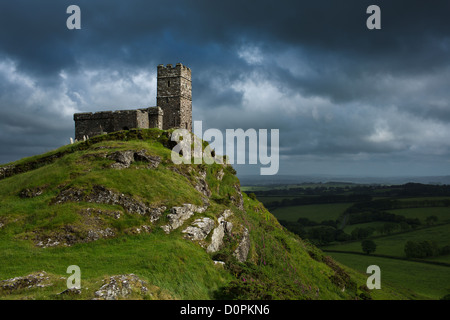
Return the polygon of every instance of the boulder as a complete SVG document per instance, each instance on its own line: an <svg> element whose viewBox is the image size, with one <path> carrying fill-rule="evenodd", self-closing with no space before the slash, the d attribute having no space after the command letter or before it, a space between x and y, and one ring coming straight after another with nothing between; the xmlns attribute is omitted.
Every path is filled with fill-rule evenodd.
<svg viewBox="0 0 450 320"><path fill-rule="evenodd" d="M197 219L188 227L184 230L181 232L185 233L185 238L192 240L204 240L208 235L214 227L215 224L213 219L212 219L205 217L206 218Z"/></svg>
<svg viewBox="0 0 450 320"><path fill-rule="evenodd" d="M185 204L180 207L174 207L171 209L171 213L167 215L167 219L169 220L169 224L165 225L161 227L167 234L176 229L184 224L184 222L196 213L202 213L206 211L207 207L205 206L198 206L191 204Z"/></svg>
<svg viewBox="0 0 450 320"><path fill-rule="evenodd" d="M245 262L247 259L250 247L250 241L249 232L247 228L245 228L243 233L241 242L240 243L236 249L233 254L237 259L240 262Z"/></svg>
<svg viewBox="0 0 450 320"><path fill-rule="evenodd" d="M229 233L230 235L233 226L231 222L228 222L224 220L226 219L233 214L231 210L227 209L226 209L218 219L218 223L219 223L218 227L215 228L211 237L211 241L210 245L206 249L208 253L213 253L218 251L222 245L223 243L223 239L225 235L225 233Z"/></svg>
<svg viewBox="0 0 450 320"><path fill-rule="evenodd" d="M96 300L116 300L126 298L131 294L135 292L139 294L145 294L148 292L147 283L144 281L139 279L136 275L132 274L122 275L111 276L110 278L103 281L103 285L95 292Z"/></svg>

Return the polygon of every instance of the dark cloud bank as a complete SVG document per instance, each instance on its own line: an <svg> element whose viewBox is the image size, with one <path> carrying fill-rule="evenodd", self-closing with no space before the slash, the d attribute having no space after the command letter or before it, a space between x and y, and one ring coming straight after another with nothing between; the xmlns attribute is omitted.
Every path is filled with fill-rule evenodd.
<svg viewBox="0 0 450 320"><path fill-rule="evenodd" d="M450 166L450 92L447 87L450 82L450 2L443 1L243 1L21 1L0 3L0 164L65 145L74 132L73 112L132 108L156 105L156 65L181 62L191 67L193 74L193 120L203 120L203 128L269 128L280 129L280 174L337 174L375 176L398 175L446 175ZM70 31L65 26L67 5L78 4L82 12L82 29ZM382 13L382 29L371 31L366 28L366 8L373 3L379 5ZM248 165L238 171L244 173L259 172Z"/></svg>

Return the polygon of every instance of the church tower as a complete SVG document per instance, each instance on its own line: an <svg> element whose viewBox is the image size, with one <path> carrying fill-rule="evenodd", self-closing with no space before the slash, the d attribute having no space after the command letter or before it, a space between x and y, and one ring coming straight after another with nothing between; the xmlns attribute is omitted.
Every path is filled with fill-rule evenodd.
<svg viewBox="0 0 450 320"><path fill-rule="evenodd" d="M191 70L187 67L178 62L174 68L170 63L166 66L160 64L157 69L157 106L163 110L163 129L166 130L172 128L183 128L192 131L192 93Z"/></svg>

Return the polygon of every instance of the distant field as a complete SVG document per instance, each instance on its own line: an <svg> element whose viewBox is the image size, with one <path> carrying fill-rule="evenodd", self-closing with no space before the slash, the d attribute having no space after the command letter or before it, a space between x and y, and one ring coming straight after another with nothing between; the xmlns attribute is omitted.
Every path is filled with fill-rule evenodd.
<svg viewBox="0 0 450 320"><path fill-rule="evenodd" d="M307 218L313 221L320 222L324 220L336 220L339 216L342 213L354 203L334 203L332 204L323 204L305 205L282 207L272 210L272 212L277 219L281 220L292 221L296 221L300 218Z"/></svg>
<svg viewBox="0 0 450 320"><path fill-rule="evenodd" d="M429 201L438 200L450 200L450 197L443 196L441 197L420 197L402 198L397 200L402 201L422 201L431 200Z"/></svg>
<svg viewBox="0 0 450 320"><path fill-rule="evenodd" d="M383 281L412 290L431 299L439 299L445 295L450 293L450 268L448 267L433 265L422 263L360 255L337 253L325 253L341 263L359 271L365 273L369 265L376 265L380 267L381 273L381 290L383 290Z"/></svg>
<svg viewBox="0 0 450 320"><path fill-rule="evenodd" d="M263 203L264 204L268 203L269 202L280 201L280 202L284 200L282 199L290 199L288 200L294 199L299 197L293 196L257 196L257 199Z"/></svg>
<svg viewBox="0 0 450 320"><path fill-rule="evenodd" d="M402 257L406 257L404 251L404 245L408 240L417 241L433 240L438 243L439 247L443 247L450 244L450 225L441 225L443 226L438 226L415 231L392 235L374 239L373 240L377 245L376 252L374 253ZM361 247L361 241L344 244L324 247L331 250L337 250L358 252L362 252ZM446 256L433 258L434 261L448 262L449 258L447 255Z"/></svg>
<svg viewBox="0 0 450 320"><path fill-rule="evenodd" d="M403 215L407 218L416 218L420 219L422 223L425 223L426 218L431 215L437 216L440 222L446 221L450 221L450 207L425 207L423 208L407 208L403 209L389 210L388 212L399 215Z"/></svg>
<svg viewBox="0 0 450 320"><path fill-rule="evenodd" d="M343 229L345 233L351 234L352 231L357 228L366 228L371 227L376 229L377 227L381 226L386 222L380 221L376 221L374 222L362 223L360 224L346 225L344 229ZM378 235L377 231L375 231L373 235Z"/></svg>
<svg viewBox="0 0 450 320"><path fill-rule="evenodd" d="M342 182L343 183L309 183L295 184L277 185L273 185L251 186L241 186L241 190L245 192L262 191L279 190L283 190L295 188L321 188L326 187L337 188L350 187L355 186L355 184Z"/></svg>

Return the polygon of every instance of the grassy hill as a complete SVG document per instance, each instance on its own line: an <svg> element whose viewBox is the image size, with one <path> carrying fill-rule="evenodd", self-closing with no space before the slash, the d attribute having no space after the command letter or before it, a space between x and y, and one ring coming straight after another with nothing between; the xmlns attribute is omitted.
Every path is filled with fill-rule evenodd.
<svg viewBox="0 0 450 320"><path fill-rule="evenodd" d="M398 299L421 298L411 292L384 284L381 290L368 290L365 286L367 275L340 265L314 246L287 231L262 204L240 191L240 184L233 168L227 165L174 165L171 160L171 133L155 129L123 131L104 135L63 147L43 155L28 158L2 166L0 174L0 299L101 299L105 298L130 299ZM81 290L77 292L66 292L67 268L72 264L81 268ZM107 295L108 288L117 293L113 297Z"/></svg>

